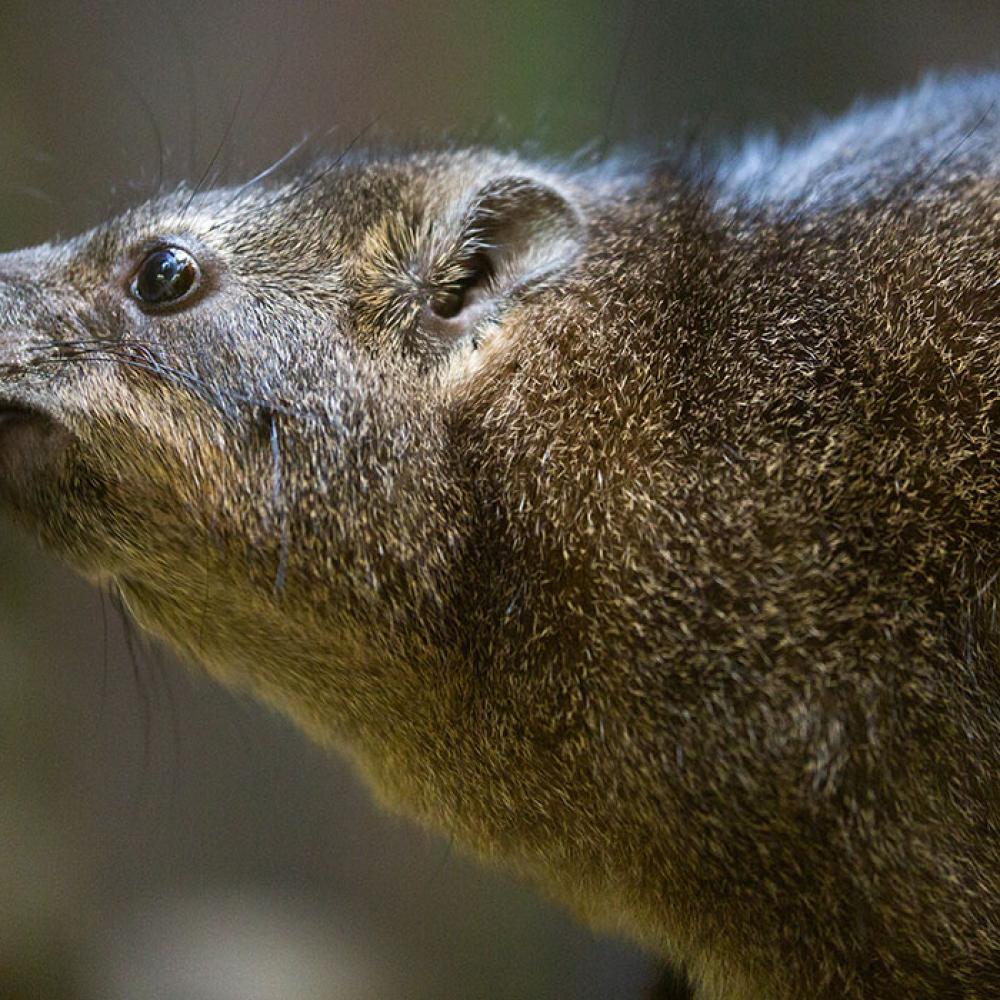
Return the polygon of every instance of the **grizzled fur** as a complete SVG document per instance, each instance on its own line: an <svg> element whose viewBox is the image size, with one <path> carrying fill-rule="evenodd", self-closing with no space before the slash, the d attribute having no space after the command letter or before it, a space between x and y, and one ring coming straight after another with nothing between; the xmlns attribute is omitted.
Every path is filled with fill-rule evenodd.
<svg viewBox="0 0 1000 1000"><path fill-rule="evenodd" d="M698 998L985 998L1000 995L1000 654L997 614L1000 547L1000 78L932 82L900 100L861 109L787 148L758 140L705 176L653 163L556 168L482 150L346 158L287 181L161 198L70 242L0 256L0 402L36 415L0 421L0 491L10 512L91 577L114 582L139 621L226 682L246 686L355 759L384 801L534 880L595 925L625 932L688 970ZM129 280L152 246L186 246L204 271L197 294L171 309L146 311L128 295Z"/></svg>

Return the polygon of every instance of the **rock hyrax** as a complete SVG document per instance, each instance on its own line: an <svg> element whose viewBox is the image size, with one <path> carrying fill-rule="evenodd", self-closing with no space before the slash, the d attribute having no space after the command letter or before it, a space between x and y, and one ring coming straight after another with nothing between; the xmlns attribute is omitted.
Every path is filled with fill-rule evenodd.
<svg viewBox="0 0 1000 1000"><path fill-rule="evenodd" d="M622 159L558 166L482 149L342 157L280 181L161 197L68 242L0 256L0 494L11 515L91 578L113 583L138 621L226 683L244 686L353 759L384 801L533 880L593 924L625 932L688 971L699 999L1000 997L1000 634L997 615L1000 553L1000 76L932 81L898 100L862 108L786 147L758 140L711 168Z"/></svg>

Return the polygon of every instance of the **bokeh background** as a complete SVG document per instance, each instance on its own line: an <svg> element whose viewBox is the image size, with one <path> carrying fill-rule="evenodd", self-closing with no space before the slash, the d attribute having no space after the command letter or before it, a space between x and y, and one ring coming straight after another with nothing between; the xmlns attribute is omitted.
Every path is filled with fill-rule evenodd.
<svg viewBox="0 0 1000 1000"><path fill-rule="evenodd" d="M128 632L113 604L0 523L0 999L12 1000L302 1000L640 997L652 971L648 959L621 942L593 936L518 884L469 863L444 842L377 811L346 766L305 743L283 720L221 691ZM995 65L1000 48L1000 5L990 2L912 0L654 3L445 0L314 0L298 4L1 0L0 22L0 251L69 234L182 178L246 179L310 133L316 150L337 151L363 131L377 141L452 138L520 146L539 155L560 155L592 143L659 144L693 136L708 142L763 127L786 132L816 114L836 114L858 96L896 90L930 69Z"/></svg>

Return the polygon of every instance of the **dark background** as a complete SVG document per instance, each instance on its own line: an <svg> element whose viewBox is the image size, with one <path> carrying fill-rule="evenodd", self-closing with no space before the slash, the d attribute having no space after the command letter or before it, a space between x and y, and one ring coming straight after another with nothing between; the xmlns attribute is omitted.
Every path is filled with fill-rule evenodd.
<svg viewBox="0 0 1000 1000"><path fill-rule="evenodd" d="M376 810L345 765L306 744L283 720L233 698L141 641L133 657L114 606L0 522L0 996L6 1000L298 1000L639 997L650 972L647 960L625 944L594 937L521 886L466 862L450 846ZM299 4L11 2L0 3L0 250L68 235L180 178L246 179L310 132L317 151L341 149L361 131L380 142L435 137L521 145L537 155L559 155L596 141L662 143L678 137L734 137L759 126L785 132L816 114L836 114L859 96L893 91L933 69L995 65L1000 44L1000 5L992 2L772 2L511 4L409 0Z"/></svg>

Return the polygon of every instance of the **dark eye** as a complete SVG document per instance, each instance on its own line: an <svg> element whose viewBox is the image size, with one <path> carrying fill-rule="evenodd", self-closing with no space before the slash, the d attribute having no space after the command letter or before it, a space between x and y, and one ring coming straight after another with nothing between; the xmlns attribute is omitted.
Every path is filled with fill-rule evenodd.
<svg viewBox="0 0 1000 1000"><path fill-rule="evenodd" d="M171 247L154 251L143 261L132 282L129 292L142 304L152 306L171 305L186 297L196 286L200 278L200 270L194 258L184 250L177 247Z"/></svg>

